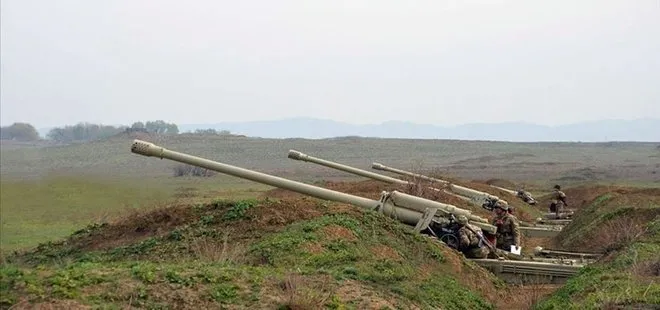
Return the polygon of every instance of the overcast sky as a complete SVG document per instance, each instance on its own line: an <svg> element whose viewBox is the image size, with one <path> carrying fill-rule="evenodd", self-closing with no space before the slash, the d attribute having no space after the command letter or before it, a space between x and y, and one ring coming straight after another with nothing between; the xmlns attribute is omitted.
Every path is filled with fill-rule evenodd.
<svg viewBox="0 0 660 310"><path fill-rule="evenodd" d="M2 55L1 122L3 126L22 120L43 128L86 121L108 124L129 124L136 120L162 119L180 124L279 119L293 117L315 117L362 124L398 120L443 125L516 121L556 125L588 120L660 117L660 0L499 1L435 0L424 1L236 0L146 1L138 0L3 0L1 9Z"/></svg>

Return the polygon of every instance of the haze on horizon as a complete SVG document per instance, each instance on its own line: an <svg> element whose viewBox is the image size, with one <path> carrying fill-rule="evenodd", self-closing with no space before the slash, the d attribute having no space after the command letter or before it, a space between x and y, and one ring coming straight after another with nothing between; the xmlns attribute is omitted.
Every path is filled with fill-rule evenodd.
<svg viewBox="0 0 660 310"><path fill-rule="evenodd" d="M558 125L590 120L660 118L660 0L617 1L408 1L249 1L144 1L140 0L88 1L4 0L1 9L1 104L0 123L5 126L17 121L29 122L38 127L58 126L83 121L108 124L129 124L134 121L160 119L181 124L267 120L297 117L313 117L359 124L372 124L393 120L442 125L473 123L526 122L547 125Z"/></svg>

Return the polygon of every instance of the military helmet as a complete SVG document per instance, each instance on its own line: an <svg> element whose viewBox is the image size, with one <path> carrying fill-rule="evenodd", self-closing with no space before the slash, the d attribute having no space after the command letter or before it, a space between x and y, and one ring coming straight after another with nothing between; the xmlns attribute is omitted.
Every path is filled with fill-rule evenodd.
<svg viewBox="0 0 660 310"><path fill-rule="evenodd" d="M498 208L505 210L505 211L509 209L509 207L506 201L499 199L501 200L497 200L496 204L495 202L495 207Z"/></svg>
<svg viewBox="0 0 660 310"><path fill-rule="evenodd" d="M468 222L468 218L464 215L459 215L457 218L457 222L463 225L467 224Z"/></svg>
<svg viewBox="0 0 660 310"><path fill-rule="evenodd" d="M554 189L560 190L561 189L560 185L554 185Z"/></svg>

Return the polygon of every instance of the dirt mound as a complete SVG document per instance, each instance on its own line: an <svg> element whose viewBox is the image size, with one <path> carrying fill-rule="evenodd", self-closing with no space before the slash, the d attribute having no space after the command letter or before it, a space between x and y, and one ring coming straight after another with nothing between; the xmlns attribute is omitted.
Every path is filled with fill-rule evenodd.
<svg viewBox="0 0 660 310"><path fill-rule="evenodd" d="M286 198L278 201L268 200L220 201L202 205L179 205L166 207L146 212L135 212L109 223L91 225L74 233L68 238L60 242L40 244L37 248L10 256L9 260L23 260L37 264L68 256L76 257L83 256L90 251L98 251L102 253L114 253L115 259L138 259L167 260L175 256L197 255L201 252L208 252L208 247L218 247L217 243L224 238L224 242L243 242L258 238L263 234L280 230L285 226L296 221L307 220L328 213L338 213L355 214L360 211L354 207L343 205L324 205L315 200L304 197L300 199ZM170 248L170 242L187 238L191 240L177 250L186 253L177 253Z"/></svg>
<svg viewBox="0 0 660 310"><path fill-rule="evenodd" d="M585 200L580 206L580 210L574 218L554 240L555 245L569 250L597 252L609 252L617 250L634 241L645 232L645 224L660 215L660 189L646 189L615 187L597 187L592 189L582 188L573 192Z"/></svg>
<svg viewBox="0 0 660 310"><path fill-rule="evenodd" d="M339 214L325 215L307 222L292 224L279 234L266 237L253 246L253 254L262 258L256 260L264 265L280 268L295 266L304 273L308 270L321 270L332 275L336 278L356 280L367 280L372 290L379 291L379 295L387 294L396 296L402 289L408 294L416 294L425 306L428 300L436 300L436 304L472 306L469 308L480 308L484 307L477 300L482 296L493 303L504 295L493 283L500 282L492 274L464 259L454 251L430 239L411 232L389 218L375 212L363 212L358 216L347 216ZM407 305L396 298L390 299L399 307L410 308L416 305ZM478 295L466 294L461 288L468 288L480 293ZM446 299L451 294L451 300Z"/></svg>
<svg viewBox="0 0 660 310"><path fill-rule="evenodd" d="M597 207L604 212L591 216L593 223L601 223L595 229L627 219L631 222L622 222L596 233L604 233L616 239L604 238L595 241L611 244L621 243L617 248L612 248L610 253L598 262L586 266L582 272L572 278L554 294L536 305L536 309L558 309L569 308L592 309L656 309L660 301L660 285L657 285L660 262L658 255L660 251L660 214L657 200L649 203L657 205L644 208L622 206L617 197L613 199L605 198L597 199L596 203L586 207L584 211L590 211ZM584 239L589 238L593 235L585 234ZM617 239L624 235L625 239ZM587 232L594 229L590 227Z"/></svg>
<svg viewBox="0 0 660 310"><path fill-rule="evenodd" d="M83 251L108 249L138 242L152 236L159 236L172 230L176 227L190 221L193 214L191 206L179 205L154 210L150 212L143 213L135 211L130 215L125 216L108 224L93 225L85 229L75 232L72 239L74 246ZM74 238L80 234L81 238Z"/></svg>
<svg viewBox="0 0 660 310"><path fill-rule="evenodd" d="M193 206L174 206L126 218L123 222L111 223L81 231L61 245L52 245L32 253L33 263L21 269L6 269L8 301L27 295L32 301L54 302L67 296L75 300L100 302L145 307L156 307L168 304L183 308L224 306L271 308L280 306L318 308L329 304L338 307L351 304L372 308L375 304L407 308L426 308L433 304L453 308L488 309L506 294L499 279L438 242L412 232L394 220L378 213L362 211L352 206L322 203L315 199L290 197L276 200L222 202ZM119 289L117 283L136 283L131 292ZM70 281L59 291L53 288L59 281ZM46 292L38 297L24 288L33 286L35 292ZM121 246L110 248L119 242L102 239L122 239ZM43 266L39 270L32 268L35 263ZM19 264L26 261L13 260L10 264ZM368 295L370 301L360 299ZM140 237L131 237L137 231Z"/></svg>

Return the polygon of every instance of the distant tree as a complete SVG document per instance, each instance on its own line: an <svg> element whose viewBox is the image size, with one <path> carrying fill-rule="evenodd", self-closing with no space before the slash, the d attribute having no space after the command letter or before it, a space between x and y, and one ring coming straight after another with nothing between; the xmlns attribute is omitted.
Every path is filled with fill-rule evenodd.
<svg viewBox="0 0 660 310"><path fill-rule="evenodd" d="M28 123L16 122L9 126L4 127L0 128L0 138L4 140L31 141L35 141L40 139L39 134L35 127Z"/></svg>
<svg viewBox="0 0 660 310"><path fill-rule="evenodd" d="M105 125L86 123L79 123L73 126L67 125L64 127L57 127L50 130L47 135L48 138L59 142L65 142L88 141L101 139L109 137L125 131L126 126L117 126L119 127Z"/></svg>
<svg viewBox="0 0 660 310"><path fill-rule="evenodd" d="M177 125L173 123L168 123L162 120L158 120L154 121L147 121L145 124L145 128L146 128L148 132L152 133L161 134L178 134L179 130Z"/></svg>
<svg viewBox="0 0 660 310"><path fill-rule="evenodd" d="M136 129L146 128L144 123L139 121L138 122L134 122L131 126L131 128Z"/></svg>

